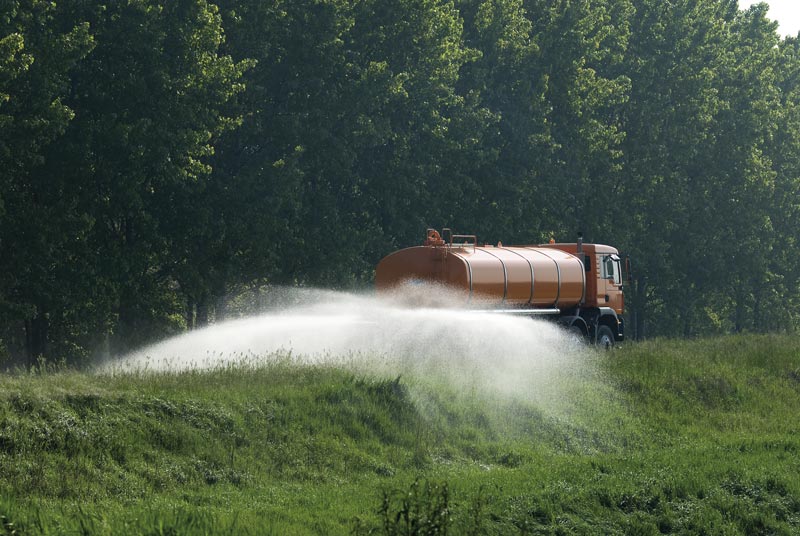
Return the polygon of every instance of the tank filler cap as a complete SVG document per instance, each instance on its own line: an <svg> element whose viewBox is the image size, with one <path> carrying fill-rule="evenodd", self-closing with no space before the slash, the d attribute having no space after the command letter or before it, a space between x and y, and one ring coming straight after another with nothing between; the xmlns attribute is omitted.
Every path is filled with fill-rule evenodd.
<svg viewBox="0 0 800 536"><path fill-rule="evenodd" d="M439 232L433 229L428 229L427 233L427 237L424 243L424 246L435 247L445 246L445 243L441 236Z"/></svg>

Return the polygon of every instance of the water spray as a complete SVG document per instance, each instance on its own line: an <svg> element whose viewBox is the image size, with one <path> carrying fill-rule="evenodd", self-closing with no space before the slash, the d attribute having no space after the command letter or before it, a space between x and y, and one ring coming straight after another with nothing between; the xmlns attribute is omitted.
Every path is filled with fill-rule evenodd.
<svg viewBox="0 0 800 536"><path fill-rule="evenodd" d="M438 378L486 391L517 396L540 393L551 386L555 372L585 368L588 349L553 322L454 308L445 291L434 286L417 286L412 293L406 290L380 296L303 290L286 290L278 301L291 304L256 316L224 322L185 334L136 351L105 367L103 372L177 372L235 366L257 367L278 359L304 364L328 365L346 367L360 373L385 377Z"/></svg>

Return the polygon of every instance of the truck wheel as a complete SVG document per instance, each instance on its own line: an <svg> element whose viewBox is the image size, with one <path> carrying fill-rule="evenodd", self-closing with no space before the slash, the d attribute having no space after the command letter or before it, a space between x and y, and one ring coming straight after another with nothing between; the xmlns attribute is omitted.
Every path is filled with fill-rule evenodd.
<svg viewBox="0 0 800 536"><path fill-rule="evenodd" d="M585 332L580 326L576 325L571 325L567 330L570 335L577 341L582 343L587 342L587 338Z"/></svg>
<svg viewBox="0 0 800 536"><path fill-rule="evenodd" d="M605 325L598 326L596 341L596 345L600 348L605 350L609 350L614 347L615 341L612 329Z"/></svg>

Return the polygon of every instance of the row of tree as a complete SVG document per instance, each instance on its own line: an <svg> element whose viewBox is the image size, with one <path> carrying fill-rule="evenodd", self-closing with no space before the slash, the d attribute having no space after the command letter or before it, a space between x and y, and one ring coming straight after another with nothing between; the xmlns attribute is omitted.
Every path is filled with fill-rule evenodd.
<svg viewBox="0 0 800 536"><path fill-rule="evenodd" d="M231 297L263 285L367 286L377 259L393 249L418 243L426 228L447 225L489 241L528 243L572 236L581 228L589 240L617 245L634 259L635 281L629 292L632 332L642 336L795 329L800 321L800 265L792 255L800 238L800 47L796 38L780 39L763 3L742 12L735 0L211 0L70 0L3 0L0 4L0 355L61 357L80 362L227 316Z"/></svg>

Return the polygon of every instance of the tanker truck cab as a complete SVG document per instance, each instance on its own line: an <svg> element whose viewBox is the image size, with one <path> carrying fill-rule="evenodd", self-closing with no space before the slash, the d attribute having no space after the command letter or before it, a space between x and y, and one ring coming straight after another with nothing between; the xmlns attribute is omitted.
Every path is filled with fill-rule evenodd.
<svg viewBox="0 0 800 536"><path fill-rule="evenodd" d="M558 249L582 258L586 275L586 297L583 303L572 309L562 311L560 321L568 327L579 328L585 337L601 346L608 347L624 340L624 303L622 265L618 250L611 246L600 244L583 244L580 239L577 243L557 243L543 244L538 247Z"/></svg>
<svg viewBox="0 0 800 536"><path fill-rule="evenodd" d="M523 316L539 316L555 320L574 333L580 332L583 338L608 348L624 338L622 268L618 250L608 245L583 243L580 237L577 242L511 246L502 245L479 245L476 235L454 235L448 228L439 233L429 228L424 244L399 250L384 257L375 269L375 285L378 293L401 287L414 287L413 283L421 281L445 288L453 301L473 310Z"/></svg>

